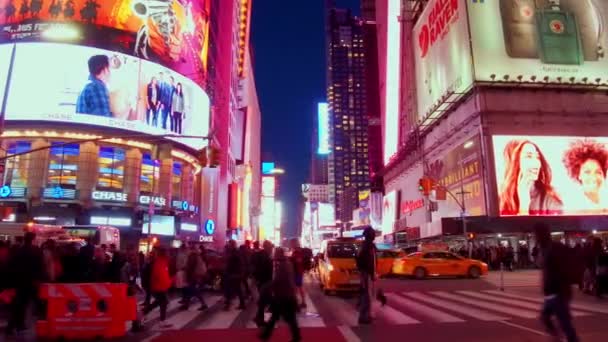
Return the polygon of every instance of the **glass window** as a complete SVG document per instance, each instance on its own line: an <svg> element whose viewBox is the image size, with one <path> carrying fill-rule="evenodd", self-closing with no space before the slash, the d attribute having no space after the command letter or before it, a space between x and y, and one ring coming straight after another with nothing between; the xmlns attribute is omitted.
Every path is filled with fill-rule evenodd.
<svg viewBox="0 0 608 342"><path fill-rule="evenodd" d="M101 189L123 189L124 179L125 157L125 150L117 147L109 147L100 147L99 160L99 174L97 187Z"/></svg>
<svg viewBox="0 0 608 342"><path fill-rule="evenodd" d="M32 154L27 154L6 159L6 171L4 177L4 184L13 187L27 187L27 165L28 159ZM27 152L31 150L31 143L26 141L19 141L9 144L7 151L7 155L14 155L14 154Z"/></svg>
<svg viewBox="0 0 608 342"><path fill-rule="evenodd" d="M328 245L328 258L355 258L357 255L357 248L356 244L350 244L343 243L339 244L334 244Z"/></svg>
<svg viewBox="0 0 608 342"><path fill-rule="evenodd" d="M175 198L181 198L182 196L181 192L182 176L182 164L178 162L174 162L173 164L172 179L172 196Z"/></svg>
<svg viewBox="0 0 608 342"><path fill-rule="evenodd" d="M144 153L142 163L142 170L141 177L140 192L145 193L154 193L154 188L158 187L159 176L160 172L159 162L152 159L150 153Z"/></svg>
<svg viewBox="0 0 608 342"><path fill-rule="evenodd" d="M54 186L56 185L69 188L75 188L78 166L79 152L79 144L68 144L61 142L52 142L51 144L49 156L49 167L47 181L48 186Z"/></svg>

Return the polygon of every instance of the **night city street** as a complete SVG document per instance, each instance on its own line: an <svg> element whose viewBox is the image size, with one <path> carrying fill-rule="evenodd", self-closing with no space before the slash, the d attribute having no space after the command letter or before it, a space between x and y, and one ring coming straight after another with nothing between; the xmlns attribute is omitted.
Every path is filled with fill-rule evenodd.
<svg viewBox="0 0 608 342"><path fill-rule="evenodd" d="M60 341L161 342L381 342L385 341L448 342L608 342L608 0L0 0L0 342Z"/></svg>

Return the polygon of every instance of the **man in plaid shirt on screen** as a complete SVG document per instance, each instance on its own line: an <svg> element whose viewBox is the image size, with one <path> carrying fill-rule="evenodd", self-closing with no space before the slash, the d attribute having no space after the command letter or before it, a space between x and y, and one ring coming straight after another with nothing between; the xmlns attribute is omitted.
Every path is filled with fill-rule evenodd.
<svg viewBox="0 0 608 342"><path fill-rule="evenodd" d="M109 58L104 55L95 55L90 58L88 62L88 66L90 74L89 79L84 88L79 95L76 106L76 113L87 114L102 116L112 117L110 106L109 92L107 86L110 76L110 67Z"/></svg>

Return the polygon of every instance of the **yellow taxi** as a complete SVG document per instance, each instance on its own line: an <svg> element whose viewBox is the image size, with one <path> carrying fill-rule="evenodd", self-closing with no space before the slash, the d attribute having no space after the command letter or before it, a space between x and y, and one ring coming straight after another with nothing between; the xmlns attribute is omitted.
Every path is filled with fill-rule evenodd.
<svg viewBox="0 0 608 342"><path fill-rule="evenodd" d="M384 250L379 249L377 252L376 264L377 268L376 267L376 272L379 277L384 277L388 276L392 274L393 266L395 260L398 260L405 256L405 252L400 250L396 250L392 249Z"/></svg>
<svg viewBox="0 0 608 342"><path fill-rule="evenodd" d="M362 241L352 238L336 238L338 239L327 240L323 241L319 255L319 279L320 285L325 294L342 291L357 291L360 287L360 277L356 263L356 257Z"/></svg>
<svg viewBox="0 0 608 342"><path fill-rule="evenodd" d="M412 276L417 279L423 279L428 277L441 276L462 276L472 278L477 278L488 273L488 265L480 261L471 259L464 258L452 253L444 251L424 251L410 254L394 261L392 270L394 275L408 276Z"/></svg>

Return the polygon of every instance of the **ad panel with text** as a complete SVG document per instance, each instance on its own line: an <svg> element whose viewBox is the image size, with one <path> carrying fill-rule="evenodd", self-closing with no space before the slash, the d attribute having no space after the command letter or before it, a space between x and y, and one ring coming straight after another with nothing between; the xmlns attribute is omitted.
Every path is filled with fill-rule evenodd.
<svg viewBox="0 0 608 342"><path fill-rule="evenodd" d="M608 168L608 138L548 136L493 136L493 143L500 215L504 216L551 215L604 215L608 213L608 184L606 180Z"/></svg>

